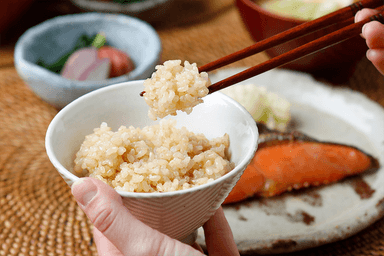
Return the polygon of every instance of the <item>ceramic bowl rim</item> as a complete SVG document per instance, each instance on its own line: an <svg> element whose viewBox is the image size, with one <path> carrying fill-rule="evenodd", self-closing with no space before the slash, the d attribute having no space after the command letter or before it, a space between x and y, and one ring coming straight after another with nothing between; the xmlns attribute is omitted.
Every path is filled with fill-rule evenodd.
<svg viewBox="0 0 384 256"><path fill-rule="evenodd" d="M223 176L209 183L184 190L158 193L145 193L133 192L117 191L122 197L139 198L150 198L169 197L178 196L183 194L187 194L206 189L233 177L239 172L245 169L252 159L257 149L258 130L253 118L243 106L228 96L220 92L216 92L219 98L230 102L246 116L246 120L251 123L252 138L250 150L239 164L232 170ZM145 80L137 80L133 81L129 81L122 83L115 84L110 86L98 89L80 97L63 108L52 120L47 130L45 140L45 145L47 154L51 162L58 171L67 178L74 182L81 179L65 168L57 159L52 149L51 140L52 134L54 129L57 124L65 114L75 108L84 101L88 100L94 96L105 93L106 91L115 90L117 88L128 87L132 85L142 84Z"/></svg>
<svg viewBox="0 0 384 256"><path fill-rule="evenodd" d="M141 2L136 2L124 4L112 2L95 1L79 0L69 0L73 3L79 7L87 10L102 11L109 11L128 12L137 14L154 8L165 3L169 0L148 0Z"/></svg>

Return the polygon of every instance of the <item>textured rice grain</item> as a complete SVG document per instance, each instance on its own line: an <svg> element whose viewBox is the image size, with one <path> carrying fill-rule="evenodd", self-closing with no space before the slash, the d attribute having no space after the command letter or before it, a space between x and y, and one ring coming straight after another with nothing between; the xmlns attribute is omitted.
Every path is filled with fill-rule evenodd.
<svg viewBox="0 0 384 256"><path fill-rule="evenodd" d="M127 127L122 126L114 133L106 123L101 124L100 128L95 128L94 133L87 136L76 156L74 170L79 173L87 172L90 177L98 178L118 190L133 192L163 192L181 190L208 183L222 176L234 168L234 164L229 161L228 150L230 137L226 134L222 137L209 140L202 134L195 134L189 131L184 127L176 128L176 120L161 120L159 124L142 128Z"/></svg>
<svg viewBox="0 0 384 256"><path fill-rule="evenodd" d="M162 118L168 115L176 115L178 110L184 111L188 114L191 113L193 107L203 102L202 98L208 94L208 86L210 85L210 81L206 72L199 73L198 69L195 63L191 64L187 61L184 62L184 68L181 64L181 60L170 60L161 65L156 66L156 72L153 73L151 77L144 81L145 92L143 96L150 109L148 115L152 119Z"/></svg>

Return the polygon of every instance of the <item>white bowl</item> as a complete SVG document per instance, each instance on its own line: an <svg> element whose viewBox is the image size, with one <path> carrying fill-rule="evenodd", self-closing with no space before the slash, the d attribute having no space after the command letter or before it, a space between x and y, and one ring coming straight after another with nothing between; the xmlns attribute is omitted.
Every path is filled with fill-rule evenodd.
<svg viewBox="0 0 384 256"><path fill-rule="evenodd" d="M85 13L87 14L79 14L60 16L46 21L38 25L27 30L19 39L15 47L15 52L14 56L16 69L19 75L32 90L45 101L58 108L63 107L77 98L91 91L113 84L124 82L130 80L136 80L148 78L154 71L156 66L159 62L162 48L160 39L157 33L149 24L136 18L120 14ZM86 34L89 36L103 31L107 39L108 44L117 48L127 53L132 59L135 64L135 69L126 75L121 76L101 81L75 81L64 78L59 74L50 71L36 64L38 60L42 60L46 63L52 63L73 48L77 40L81 35Z"/></svg>
<svg viewBox="0 0 384 256"><path fill-rule="evenodd" d="M79 8L84 11L95 12L120 13L126 14L137 17L148 22L154 22L159 21L167 15L170 9L176 0L142 0L137 2L127 3L117 3L113 1L82 0L71 0L72 3Z"/></svg>
<svg viewBox="0 0 384 256"><path fill-rule="evenodd" d="M178 127L184 126L190 131L202 133L209 139L218 137L228 133L230 140L229 151L231 155L231 160L236 166L233 170L222 177L210 183L189 189L174 192L150 193L117 192L122 196L124 203L134 216L148 225L174 238L182 241L193 242L194 238L190 235L211 217L227 196L253 157L257 148L258 133L255 122L249 113L238 103L220 92L216 92L204 98L204 103L195 107L191 114L187 115L183 112L172 118L177 120ZM79 177L72 173L74 157L86 135L92 133L94 128L99 127L102 122L106 122L115 132L120 125L142 127L155 124L147 115L148 107L143 98L138 95L144 89L143 81L132 81L103 88L83 96L69 104L56 115L49 126L46 135L46 149L49 159L70 187Z"/></svg>

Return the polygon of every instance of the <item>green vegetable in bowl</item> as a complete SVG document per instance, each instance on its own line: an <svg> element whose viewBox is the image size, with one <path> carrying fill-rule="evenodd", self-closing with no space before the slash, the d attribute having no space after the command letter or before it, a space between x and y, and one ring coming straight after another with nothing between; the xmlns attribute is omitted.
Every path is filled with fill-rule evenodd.
<svg viewBox="0 0 384 256"><path fill-rule="evenodd" d="M98 57L98 49L104 45L106 39L102 34L98 34L95 38L91 46L89 47L82 48L72 53L67 60L61 73L62 76L68 79L75 80L83 81L88 80L103 80L109 78L110 63L109 59L105 58L102 59Z"/></svg>
<svg viewBox="0 0 384 256"><path fill-rule="evenodd" d="M43 60L38 60L36 64L53 72L60 74L66 62L71 54L80 49L83 48L91 46L93 41L95 40L97 34L90 36L89 36L85 34L81 36L80 36L76 42L75 46L67 53L62 56L55 61L54 63L50 64L45 63Z"/></svg>
<svg viewBox="0 0 384 256"><path fill-rule="evenodd" d="M59 58L52 64L48 64L40 60L36 63L39 65L53 72L60 74L67 79L83 81L88 80L102 80L120 76L131 72L135 67L134 63L126 53L114 47L107 45L106 39L103 35L99 34L88 36L84 34L77 41L74 47L70 51Z"/></svg>
<svg viewBox="0 0 384 256"><path fill-rule="evenodd" d="M135 68L134 63L126 53L110 46L105 46L106 38L101 34L97 34L91 46L79 49L72 53L67 60L61 73L62 76L68 79L81 81L90 80L104 80L110 78L121 76L130 72Z"/></svg>

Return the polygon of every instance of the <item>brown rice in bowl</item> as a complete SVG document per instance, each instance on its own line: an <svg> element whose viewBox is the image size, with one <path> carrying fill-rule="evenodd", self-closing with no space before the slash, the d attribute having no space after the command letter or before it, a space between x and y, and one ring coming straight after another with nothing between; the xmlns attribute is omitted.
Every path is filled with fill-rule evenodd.
<svg viewBox="0 0 384 256"><path fill-rule="evenodd" d="M161 120L160 123L142 128L127 127L121 126L115 133L105 122L98 128L94 129L94 133L87 136L76 155L74 171L78 173L87 172L89 176L102 180L117 190L131 192L167 192L186 189L205 184L219 178L234 168L234 163L230 163L228 154L229 140L228 133L221 137L209 140L202 134L195 134L184 127L176 128L176 120Z"/></svg>
<svg viewBox="0 0 384 256"><path fill-rule="evenodd" d="M203 98L205 103L197 105L189 116L183 112L166 118L176 120L178 128L185 127L196 134L203 133L210 141L227 133L230 139L229 151L231 160L235 165L234 169L214 181L187 189L161 193L141 193L121 191L116 191L122 198L124 205L136 218L153 228L175 239L191 244L195 241L195 230L205 223L222 203L253 157L257 147L258 134L256 124L248 112L238 103L218 91ZM97 90L79 98L61 110L53 119L47 130L46 139L46 146L47 154L53 165L69 186L78 180L80 175L73 171L75 156L84 141L85 136L91 134L95 127L100 127L101 122L106 122L115 132L123 124L142 128L153 125L159 122L155 122L148 117L148 106L140 95L143 90L143 81L132 81L110 86Z"/></svg>
<svg viewBox="0 0 384 256"><path fill-rule="evenodd" d="M176 115L176 111L179 110L186 112L187 114L191 113L193 107L204 101L201 98L207 95L209 91L208 88L210 81L206 72L199 73L198 69L195 63L191 64L187 61L184 62L184 68L181 64L181 60L170 60L161 65L156 66L157 71L152 74L152 76L144 81L145 92L143 96L146 102L150 108L148 114L151 119L155 121L158 117L162 118L168 115Z"/></svg>

